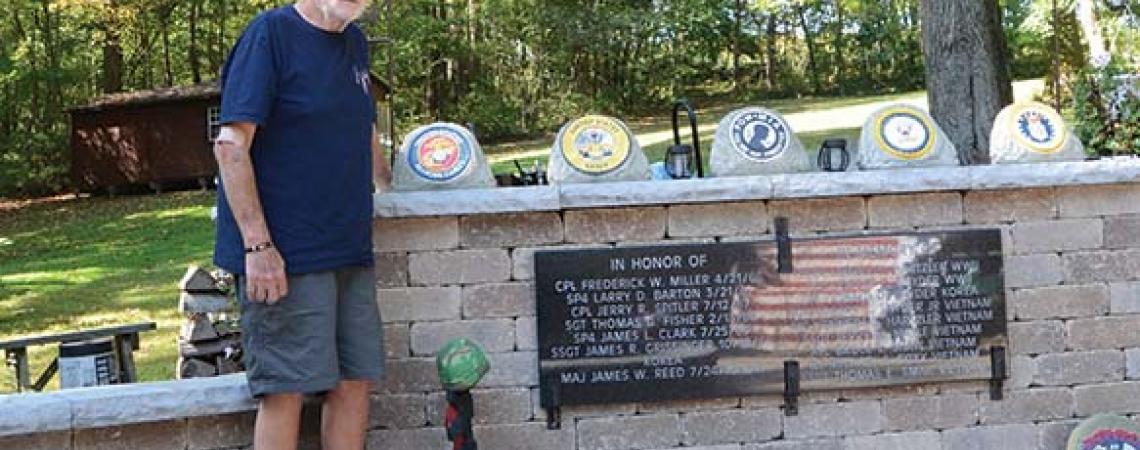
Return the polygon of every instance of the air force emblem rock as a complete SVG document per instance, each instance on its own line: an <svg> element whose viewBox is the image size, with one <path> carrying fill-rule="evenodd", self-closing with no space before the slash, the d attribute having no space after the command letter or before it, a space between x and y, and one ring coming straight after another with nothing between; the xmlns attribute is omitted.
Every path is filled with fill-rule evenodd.
<svg viewBox="0 0 1140 450"><path fill-rule="evenodd" d="M1085 155L1083 145L1067 128L1062 118L1050 107L1035 101L1010 105L1003 109L996 118L991 132L990 151L991 161L995 163L1054 161L1078 161L1084 159Z"/></svg>

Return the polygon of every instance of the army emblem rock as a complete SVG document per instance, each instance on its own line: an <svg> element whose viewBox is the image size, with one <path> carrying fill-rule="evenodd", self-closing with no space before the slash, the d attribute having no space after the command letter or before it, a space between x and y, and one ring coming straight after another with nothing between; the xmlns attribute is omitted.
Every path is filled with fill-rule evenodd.
<svg viewBox="0 0 1140 450"><path fill-rule="evenodd" d="M636 140L625 124L615 118L599 115L588 115L567 123L561 130L555 140L551 155L549 177L553 182L560 183L642 180L648 179L648 162Z"/></svg>
<svg viewBox="0 0 1140 450"><path fill-rule="evenodd" d="M584 173L603 174L610 172L619 167L629 159L631 143L630 135L616 119L600 116L586 116L570 123L561 137L563 154L570 165Z"/></svg>

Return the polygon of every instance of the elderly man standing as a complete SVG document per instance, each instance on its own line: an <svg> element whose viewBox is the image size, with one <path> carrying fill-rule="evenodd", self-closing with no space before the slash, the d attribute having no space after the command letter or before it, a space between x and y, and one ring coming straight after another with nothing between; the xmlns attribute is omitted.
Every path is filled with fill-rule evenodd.
<svg viewBox="0 0 1140 450"><path fill-rule="evenodd" d="M222 73L221 130L214 149L221 173L215 264L238 275L246 366L251 392L260 402L256 423L254 449L296 449L303 395L325 394L322 415L322 448L361 450L368 422L369 390L382 374L381 324L375 299L371 235L372 183L384 190L392 177L375 135L375 106L371 98L367 41L362 31L351 23L368 7L368 0L300 0L295 4L264 12L250 22L230 54Z"/></svg>

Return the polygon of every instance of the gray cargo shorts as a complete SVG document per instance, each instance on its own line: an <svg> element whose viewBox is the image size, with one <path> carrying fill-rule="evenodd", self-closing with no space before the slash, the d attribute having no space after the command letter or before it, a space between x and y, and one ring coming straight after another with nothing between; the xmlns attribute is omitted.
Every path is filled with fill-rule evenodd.
<svg viewBox="0 0 1140 450"><path fill-rule="evenodd" d="M288 276L288 295L272 305L251 301L247 298L244 277L239 277L237 290L242 313L241 320L244 360L251 393L255 397L279 393L317 394L333 389L340 380L370 380L378 383L383 371L383 351L381 322L375 295L374 268L355 266L330 271Z"/></svg>

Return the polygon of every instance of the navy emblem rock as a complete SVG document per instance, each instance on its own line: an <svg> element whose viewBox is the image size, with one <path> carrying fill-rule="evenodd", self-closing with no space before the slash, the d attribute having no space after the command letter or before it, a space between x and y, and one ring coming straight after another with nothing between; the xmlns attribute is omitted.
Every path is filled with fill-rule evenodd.
<svg viewBox="0 0 1140 450"><path fill-rule="evenodd" d="M885 106L872 113L865 122L861 132L857 166L862 169L882 169L912 167L954 166L959 165L959 157L953 144L941 128L926 111L913 105L900 103Z"/></svg>

